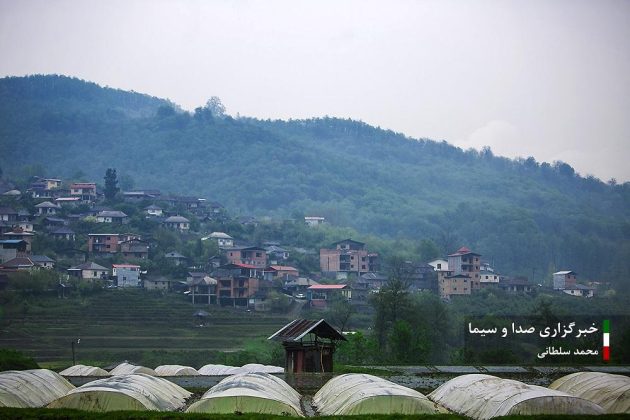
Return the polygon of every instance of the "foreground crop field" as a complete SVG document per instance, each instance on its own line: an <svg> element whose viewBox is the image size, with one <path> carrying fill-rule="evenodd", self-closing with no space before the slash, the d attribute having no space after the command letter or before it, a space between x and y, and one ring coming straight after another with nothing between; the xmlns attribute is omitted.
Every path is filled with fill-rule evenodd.
<svg viewBox="0 0 630 420"><path fill-rule="evenodd" d="M38 298L11 305L5 305L1 320L0 347L17 349L34 358L43 365L54 366L70 365L72 361L72 342L80 338L80 343L74 345L78 362L87 361L101 365L127 359L141 363L156 364L164 357L171 363L202 364L212 362L211 357L217 357L217 352L237 352L246 348L247 343L267 337L287 322L285 317L244 311L240 309L190 304L182 295L169 295L163 296L139 290L109 290L90 297L79 299ZM201 308L209 313L205 326L200 327L192 314Z"/></svg>

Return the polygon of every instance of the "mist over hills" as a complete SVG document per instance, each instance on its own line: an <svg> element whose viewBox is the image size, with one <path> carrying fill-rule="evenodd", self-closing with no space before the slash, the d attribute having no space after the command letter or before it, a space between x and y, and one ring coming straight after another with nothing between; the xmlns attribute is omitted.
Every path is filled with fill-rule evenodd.
<svg viewBox="0 0 630 420"><path fill-rule="evenodd" d="M39 170L42 175L102 182L106 168L112 167L135 188L157 188L165 192L200 196L223 203L233 213L289 217L304 214L325 216L333 225L354 227L358 232L392 238L431 239L446 253L465 245L484 255L499 271L530 276L535 268L537 277L557 269L575 269L582 279L610 281L626 287L630 273L630 184L609 185L593 177L579 177L568 163L540 163L531 158L515 160L494 156L490 150L465 151L443 142L411 138L357 121L332 118L282 121L235 118L205 107L188 114L169 101L136 93L100 87L96 84L61 76L31 76L0 79L0 165L6 178L19 178Z"/></svg>

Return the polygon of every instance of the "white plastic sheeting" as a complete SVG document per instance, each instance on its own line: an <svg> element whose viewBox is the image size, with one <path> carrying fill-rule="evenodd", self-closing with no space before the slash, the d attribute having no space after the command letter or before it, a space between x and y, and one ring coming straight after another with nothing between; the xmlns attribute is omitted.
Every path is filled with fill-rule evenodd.
<svg viewBox="0 0 630 420"><path fill-rule="evenodd" d="M183 388L164 379L144 374L131 374L129 375L122 375L96 380L88 383L69 392L64 396L50 403L47 407L54 408L69 408L100 412L126 410L174 411L184 407L186 399L192 395Z"/></svg>
<svg viewBox="0 0 630 420"><path fill-rule="evenodd" d="M590 372L579 372L564 376L553 382L549 388L568 393L577 397L584 398L597 404L603 408L608 413L630 413L630 377L606 373Z"/></svg>
<svg viewBox="0 0 630 420"><path fill-rule="evenodd" d="M152 369L146 367L133 365L128 363L121 363L109 372L113 376L119 375L140 374L144 374L153 376L157 376L157 373Z"/></svg>
<svg viewBox="0 0 630 420"><path fill-rule="evenodd" d="M162 365L155 368L156 375L161 377L170 376L196 376L200 373L195 369L191 367L179 365Z"/></svg>
<svg viewBox="0 0 630 420"><path fill-rule="evenodd" d="M372 375L362 374L345 374L336 377L327 382L316 394L313 399L314 404L322 415L348 415L371 414L432 414L445 413L446 411L419 392Z"/></svg>
<svg viewBox="0 0 630 420"><path fill-rule="evenodd" d="M604 410L593 402L558 391L538 386L530 385L517 381L481 374L472 374L456 377L441 385L428 396L431 400L454 412L476 419L487 419L499 416L511 415L546 414L604 414Z"/></svg>
<svg viewBox="0 0 630 420"><path fill-rule="evenodd" d="M88 366L80 364L79 365L75 365L68 368L60 372L60 375L65 376L110 376L110 374L105 370L101 368L92 366Z"/></svg>
<svg viewBox="0 0 630 420"><path fill-rule="evenodd" d="M191 405L187 411L201 413L254 413L284 415L303 416L300 405L300 395L284 381L268 373L242 373L225 378L205 393L200 400Z"/></svg>
<svg viewBox="0 0 630 420"><path fill-rule="evenodd" d="M228 366L219 364L208 364L197 370L201 375L212 376L233 375L243 373L283 373L284 369L280 367L260 364L247 364L241 367Z"/></svg>
<svg viewBox="0 0 630 420"><path fill-rule="evenodd" d="M41 407L60 397L75 388L72 384L55 372L44 369L34 369L36 370L16 371L8 371L0 372L0 407L15 407L24 408Z"/></svg>

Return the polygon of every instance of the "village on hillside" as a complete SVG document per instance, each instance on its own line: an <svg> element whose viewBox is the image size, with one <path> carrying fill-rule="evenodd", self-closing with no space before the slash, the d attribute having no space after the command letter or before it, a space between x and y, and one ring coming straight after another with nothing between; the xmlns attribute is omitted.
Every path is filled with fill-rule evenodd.
<svg viewBox="0 0 630 420"><path fill-rule="evenodd" d="M288 297L314 308L326 309L328 302L341 298L358 307L369 305L369 297L387 285L390 271L376 252L370 251L368 244L348 238L318 249L307 249L292 243L281 243L273 237L262 237L255 243L243 241L236 232L212 230L216 226L247 228L262 223L253 217L231 218L227 210L219 203L196 197L164 195L158 190L146 189L121 192L117 189L114 170L114 191L119 209L121 202L130 214L111 208L112 200L92 182L76 182L65 185L63 180L37 177L24 192L5 183L1 192L0 221L0 287L6 287L12 274L26 270L56 270L59 274L58 295L64 296L67 290L82 283L108 288L136 288L182 293L193 303L247 308L251 310L269 310L271 294ZM448 255L429 261L403 261L399 268L405 288L411 292L425 291L439 295L444 300L473 294L484 288L499 288L512 293L531 293L540 288L579 297L593 297L597 287L577 283L577 274L569 269L556 272L546 285L532 283L526 278L497 272L481 254L463 245ZM305 216L303 220L291 220L312 230L326 224L326 218L319 216ZM38 242L40 249L55 249L55 255L43 255L33 251ZM304 264L305 259L310 259L312 265Z"/></svg>

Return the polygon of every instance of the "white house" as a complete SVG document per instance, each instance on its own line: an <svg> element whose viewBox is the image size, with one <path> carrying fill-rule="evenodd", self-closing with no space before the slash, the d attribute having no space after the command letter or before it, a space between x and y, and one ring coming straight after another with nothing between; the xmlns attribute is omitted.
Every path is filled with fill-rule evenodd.
<svg viewBox="0 0 630 420"><path fill-rule="evenodd" d="M434 271L448 271L448 263L446 260L442 259L438 259L428 262L428 265L432 266L434 269Z"/></svg>
<svg viewBox="0 0 630 420"><path fill-rule="evenodd" d="M140 265L124 264L114 264L112 267L112 274L116 279L118 287L141 287L140 276Z"/></svg>
<svg viewBox="0 0 630 420"><path fill-rule="evenodd" d="M230 248L234 246L234 238L229 235L223 232L212 232L211 234L201 239L206 240L210 239L215 240L220 248Z"/></svg>

